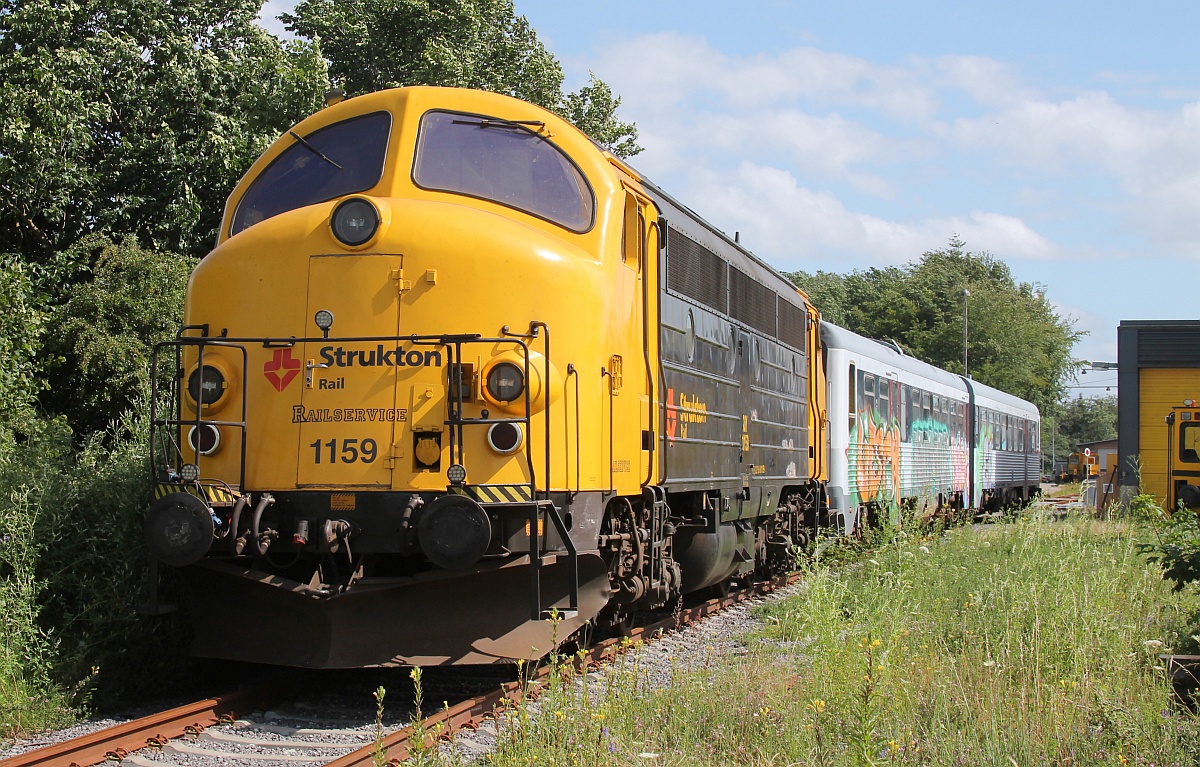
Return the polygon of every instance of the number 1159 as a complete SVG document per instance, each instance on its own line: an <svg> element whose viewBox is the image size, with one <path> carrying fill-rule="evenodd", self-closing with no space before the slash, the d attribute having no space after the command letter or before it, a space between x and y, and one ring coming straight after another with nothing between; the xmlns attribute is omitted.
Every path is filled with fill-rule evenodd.
<svg viewBox="0 0 1200 767"><path fill-rule="evenodd" d="M375 439L331 439L327 441L316 440L308 446L314 450L314 462L319 465L324 462L329 464L362 462L371 463L377 458L377 444Z"/></svg>

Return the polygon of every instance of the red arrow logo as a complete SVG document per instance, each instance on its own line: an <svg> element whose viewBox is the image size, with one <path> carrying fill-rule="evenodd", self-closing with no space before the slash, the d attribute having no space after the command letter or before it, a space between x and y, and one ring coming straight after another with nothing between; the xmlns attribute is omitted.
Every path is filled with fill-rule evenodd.
<svg viewBox="0 0 1200 767"><path fill-rule="evenodd" d="M276 349L273 358L264 364L263 370L266 377L278 391L282 392L299 373L301 366L300 360L293 358L291 348Z"/></svg>

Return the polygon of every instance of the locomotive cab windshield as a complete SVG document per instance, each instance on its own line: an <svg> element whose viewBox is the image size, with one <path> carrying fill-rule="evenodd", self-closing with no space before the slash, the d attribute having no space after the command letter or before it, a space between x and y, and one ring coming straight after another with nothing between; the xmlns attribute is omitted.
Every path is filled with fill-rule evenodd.
<svg viewBox="0 0 1200 767"><path fill-rule="evenodd" d="M345 120L318 130L305 137L293 131L289 132L296 142L281 153L257 177L240 200L230 230L232 236L259 222L288 211L373 188L380 180L383 172L392 121L390 113L385 111Z"/></svg>
<svg viewBox="0 0 1200 767"><path fill-rule="evenodd" d="M413 173L414 182L424 189L452 192L495 202L540 217L578 234L592 229L595 214L594 193L581 171L560 149L525 123L431 110L422 118ZM542 130L545 123L533 123Z"/></svg>

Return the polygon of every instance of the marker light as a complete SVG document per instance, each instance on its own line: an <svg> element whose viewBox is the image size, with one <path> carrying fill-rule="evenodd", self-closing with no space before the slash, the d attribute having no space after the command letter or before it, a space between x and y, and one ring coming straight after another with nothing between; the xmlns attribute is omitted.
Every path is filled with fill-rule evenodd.
<svg viewBox="0 0 1200 767"><path fill-rule="evenodd" d="M452 464L447 471L447 477L450 483L454 485L460 485L466 480L466 470L464 466L460 464Z"/></svg>
<svg viewBox="0 0 1200 767"><path fill-rule="evenodd" d="M1195 400L1191 399L1187 399L1182 403L1187 407L1195 407Z"/></svg>
<svg viewBox="0 0 1200 767"><path fill-rule="evenodd" d="M524 432L519 424L507 422L493 424L489 429L487 435L488 444L496 452L507 456L518 451L524 446Z"/></svg>
<svg viewBox="0 0 1200 767"><path fill-rule="evenodd" d="M375 236L380 224L380 216L374 205L365 199L356 197L343 201L334 209L331 219L331 227L336 238L345 245L355 247L365 244Z"/></svg>
<svg viewBox="0 0 1200 767"><path fill-rule="evenodd" d="M517 364L510 362L500 362L492 367L487 373L486 384L488 394L495 400L502 403L513 402L523 394L525 387L524 371Z"/></svg>
<svg viewBox="0 0 1200 767"><path fill-rule="evenodd" d="M219 429L211 424L203 424L198 427L192 426L188 433L188 441L192 448L200 455L206 456L215 453L220 446L221 442Z"/></svg>

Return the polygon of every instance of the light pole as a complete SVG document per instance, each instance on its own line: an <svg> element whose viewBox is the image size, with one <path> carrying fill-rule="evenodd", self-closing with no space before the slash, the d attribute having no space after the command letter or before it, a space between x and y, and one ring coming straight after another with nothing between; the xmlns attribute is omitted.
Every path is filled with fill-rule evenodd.
<svg viewBox="0 0 1200 767"><path fill-rule="evenodd" d="M963 300L963 359L964 377L969 378L968 359L968 327L969 303L970 291L964 287L962 292Z"/></svg>

